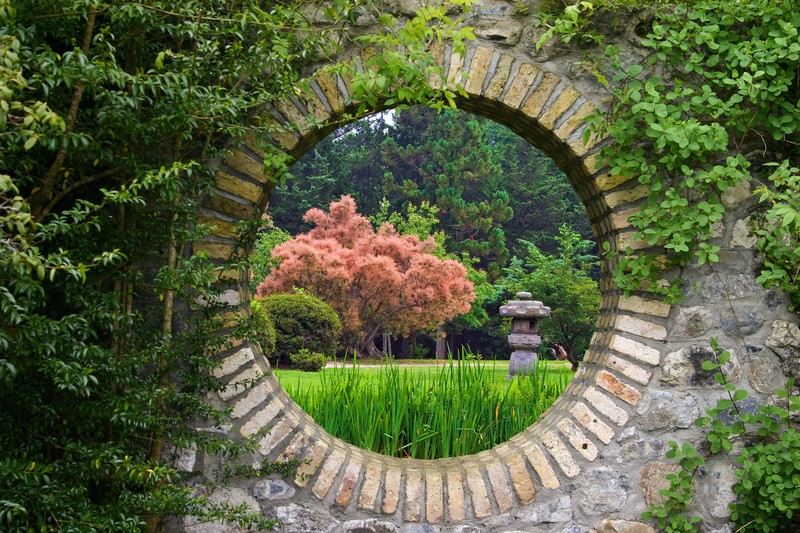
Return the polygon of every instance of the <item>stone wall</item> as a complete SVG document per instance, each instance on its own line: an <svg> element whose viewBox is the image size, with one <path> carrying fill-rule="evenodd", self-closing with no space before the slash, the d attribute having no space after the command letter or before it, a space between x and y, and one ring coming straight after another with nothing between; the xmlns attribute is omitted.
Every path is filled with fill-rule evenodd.
<svg viewBox="0 0 800 533"><path fill-rule="evenodd" d="M769 401L768 394L800 369L800 332L781 292L764 290L754 279L754 239L748 234L747 217L754 200L745 186L725 193L726 214L714 243L721 247L720 264L667 273L685 280L686 301L672 307L642 293L623 298L603 265L601 307L596 332L583 365L566 391L536 424L493 450L466 457L435 461L401 460L366 452L328 435L294 404L277 383L257 346L234 339L232 348L217 355L223 363L216 374L230 383L217 402L232 409L228 425L208 430L232 432L242 438L257 436L257 451L247 462L294 459L302 461L295 478L239 479L208 488L210 499L242 503L285 522L284 531L415 532L652 532L639 518L650 502L659 501L665 474L675 470L663 457L668 440L699 442L702 434L691 426L694 419L723 394L700 364L709 357L708 338L713 335L734 354L726 369L735 383L751 392L748 409ZM635 240L627 219L648 192L647 187L614 175L599 164L598 151L606 139L581 140L585 117L604 106L605 88L583 69L579 53L553 44L536 53L535 9L524 17L515 13L514 3L484 2L469 21L479 37L462 57L446 46L431 51L452 79L463 79L469 98L459 98L459 107L504 124L552 157L567 175L584 204L598 241L616 249L647 246ZM259 216L271 192L255 143L234 150L219 166L216 190L203 209L204 222L214 224L219 230L195 246L220 261L222 277L238 285L225 294L228 302L249 313L248 284L224 266L234 252L236 223ZM298 131L280 131L269 141L297 158L333 129L312 130L304 127L306 114L332 123L351 105L347 80L320 72L306 101L293 100L280 103L271 111L277 123L298 125ZM732 464L714 460L698 476L695 508L711 531L727 531L727 503L731 500ZM221 466L220 458L184 453L181 467L208 473ZM639 54L635 38L620 33L616 42L631 58ZM186 523L183 531L237 531L227 525ZM414 5L410 0L396 6L398 12L412 13Z"/></svg>

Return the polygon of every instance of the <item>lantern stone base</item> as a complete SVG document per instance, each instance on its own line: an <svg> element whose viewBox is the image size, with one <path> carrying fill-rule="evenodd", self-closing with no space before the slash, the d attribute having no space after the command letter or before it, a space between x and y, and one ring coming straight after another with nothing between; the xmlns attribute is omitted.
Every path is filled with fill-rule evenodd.
<svg viewBox="0 0 800 533"><path fill-rule="evenodd" d="M516 375L529 373L534 371L537 361L537 355L535 351L530 351L516 350L510 355L509 369L509 373L506 379L511 380Z"/></svg>

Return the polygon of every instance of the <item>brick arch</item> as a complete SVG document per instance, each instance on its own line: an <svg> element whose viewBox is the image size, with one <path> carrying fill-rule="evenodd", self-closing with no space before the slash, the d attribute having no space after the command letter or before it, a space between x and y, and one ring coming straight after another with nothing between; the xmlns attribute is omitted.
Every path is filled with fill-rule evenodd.
<svg viewBox="0 0 800 533"><path fill-rule="evenodd" d="M249 387L243 386L269 371L269 364L256 347L245 341L234 341L234 346L218 355L222 364L215 374L231 383L218 397L221 404L231 407L231 423L244 438L266 431L258 443L258 455L271 460L295 459L302 462L292 482L299 493L339 512L368 519L386 520L390 523L471 523L523 511L535 501L570 494L573 480L601 466L606 449L637 416L636 410L661 360L670 305L638 296L623 297L612 281L604 264L601 284L602 298L596 333L579 371L570 385L536 424L491 450L459 458L429 461L395 459L362 450L327 434L290 399L271 374ZM649 190L611 174L605 169L596 170L601 138L582 143L584 121L599 105L568 78L497 48L473 45L463 57L446 47L437 53L450 81L463 78L468 98L459 100L459 107L504 124L548 154L565 171L586 208L598 242L608 242L613 249L642 244L632 240L627 217ZM271 192L255 143L235 148L218 169L216 191L203 207L203 221L217 227L216 232L194 246L221 261L223 274L239 283L237 288L226 291L226 300L248 313L248 282L224 270L224 263L235 253L237 221L257 218ZM294 100L277 103L272 111L275 123L300 126L281 130L270 141L296 158L330 131L303 127L309 112L320 122L333 121L351 105L347 80L323 72L316 76L306 104Z"/></svg>

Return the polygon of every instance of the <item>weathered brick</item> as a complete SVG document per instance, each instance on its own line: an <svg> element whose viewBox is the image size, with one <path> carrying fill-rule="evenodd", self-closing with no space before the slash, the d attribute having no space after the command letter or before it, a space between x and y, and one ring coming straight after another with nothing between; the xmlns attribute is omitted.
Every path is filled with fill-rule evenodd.
<svg viewBox="0 0 800 533"><path fill-rule="evenodd" d="M268 382L262 381L250 390L245 397L242 398L234 404L231 414L232 419L238 419L243 417L246 415L256 407L264 402L271 391L271 388Z"/></svg>
<svg viewBox="0 0 800 533"><path fill-rule="evenodd" d="M491 515L492 511L486 487L482 476L479 470L474 468L467 470L466 475L467 484L471 497L474 513L476 518L482 518Z"/></svg>
<svg viewBox="0 0 800 533"><path fill-rule="evenodd" d="M641 343L618 335L612 335L609 341L609 348L621 354L626 355L645 363L652 365L658 365L660 361L660 352Z"/></svg>
<svg viewBox="0 0 800 533"><path fill-rule="evenodd" d="M417 522L421 520L422 506L422 492L423 488L421 472L418 470L410 469L406 470L405 485L404 517L406 521Z"/></svg>
<svg viewBox="0 0 800 533"><path fill-rule="evenodd" d="M584 391L583 395L590 404L602 414L609 418L613 422L619 426L623 426L628 421L629 416L625 410L614 403L614 401L603 393L590 386Z"/></svg>
<svg viewBox="0 0 800 533"><path fill-rule="evenodd" d="M600 171L606 166L607 159L602 156L600 152L596 152L583 158L583 163L587 170L590 175Z"/></svg>
<svg viewBox="0 0 800 533"><path fill-rule="evenodd" d="M494 100L498 99L501 95L506 85L509 78L513 62L513 57L504 53L500 58L494 72L494 74L486 90L485 95L488 98Z"/></svg>
<svg viewBox="0 0 800 533"><path fill-rule="evenodd" d="M256 364L247 368L239 374L233 377L231 381L225 387L225 388L218 392L220 399L227 401L236 396L242 393L249 388L251 388L253 382L263 376L263 372Z"/></svg>
<svg viewBox="0 0 800 533"><path fill-rule="evenodd" d="M650 191L650 187L646 185L639 185L632 188L605 194L604 199L609 208L613 209L618 206L630 203L643 198L647 196Z"/></svg>
<svg viewBox="0 0 800 533"><path fill-rule="evenodd" d="M305 487L313 476L325 457L329 448L327 444L320 440L315 440L310 447L301 461L301 463L296 472L294 482L299 487Z"/></svg>
<svg viewBox="0 0 800 533"><path fill-rule="evenodd" d="M287 446L275 460L279 462L286 462L296 459L308 442L313 432L313 428L309 427L305 427L302 431L296 432Z"/></svg>
<svg viewBox="0 0 800 533"><path fill-rule="evenodd" d="M386 472L384 486L385 490L382 505L382 512L388 514L394 514L397 509L400 494L399 490L402 471L398 468L391 467Z"/></svg>
<svg viewBox="0 0 800 533"><path fill-rule="evenodd" d="M612 229L619 230L629 228L632 226L628 220L634 213L638 212L638 208L632 208L626 210L615 212L610 215L610 222Z"/></svg>
<svg viewBox="0 0 800 533"><path fill-rule="evenodd" d="M334 75L326 73L317 73L315 78L326 99L331 109L336 113L342 111L344 106L344 98L338 86L338 82Z"/></svg>
<svg viewBox="0 0 800 533"><path fill-rule="evenodd" d="M514 77L508 90L503 97L502 102L512 108L518 108L524 97L533 83L539 71L539 68L529 63L521 64L519 71Z"/></svg>
<svg viewBox="0 0 800 533"><path fill-rule="evenodd" d="M229 375L239 370L243 366L254 359L253 351L245 345L231 355L223 359L219 367L214 369L211 373L217 378L221 378Z"/></svg>
<svg viewBox="0 0 800 533"><path fill-rule="evenodd" d="M661 317L665 318L669 316L671 309L671 305L666 303L654 300L647 300L637 296L619 297L618 307L620 310Z"/></svg>
<svg viewBox="0 0 800 533"><path fill-rule="evenodd" d="M223 171L217 171L215 175L215 187L221 190L254 203L258 203L264 192L264 187Z"/></svg>
<svg viewBox="0 0 800 533"><path fill-rule="evenodd" d="M239 229L239 224L216 216L212 216L211 212L206 211L205 214L202 214L197 217L197 223L208 227L211 234L221 237L234 238L238 235Z"/></svg>
<svg viewBox="0 0 800 533"><path fill-rule="evenodd" d="M254 415L241 427L240 432L245 437L249 436L268 426L271 421L284 409L284 403L275 397L268 405Z"/></svg>
<svg viewBox="0 0 800 533"><path fill-rule="evenodd" d="M336 504L342 507L346 507L352 498L354 490L360 475L362 467L361 463L351 459L347 464L345 468L341 483L338 488L335 500Z"/></svg>
<svg viewBox="0 0 800 533"><path fill-rule="evenodd" d="M299 422L296 416L285 416L273 426L261 440L259 443L259 452L266 455L273 451L278 444L289 435Z"/></svg>
<svg viewBox="0 0 800 533"><path fill-rule="evenodd" d="M246 220L254 217L256 212L254 201L239 197L216 188L215 188L205 204L208 208L216 212ZM260 196L256 200L260 200Z"/></svg>
<svg viewBox="0 0 800 533"><path fill-rule="evenodd" d="M536 496L533 480L527 470L522 454L518 454L508 459L507 464L512 482L517 496L522 504L524 505L534 500Z"/></svg>
<svg viewBox="0 0 800 533"><path fill-rule="evenodd" d="M318 478L311 491L321 500L327 495L331 487L345 460L346 455L344 451L340 449L334 449L323 464Z"/></svg>
<svg viewBox="0 0 800 533"><path fill-rule="evenodd" d="M464 57L457 52L452 52L450 59L450 63L448 73L446 80L448 86L451 90L455 90L456 84L464 82Z"/></svg>
<svg viewBox="0 0 800 533"><path fill-rule="evenodd" d="M624 383L611 373L606 371L599 371L596 377L596 382L600 387L613 394L624 401L632 405L636 405L642 396L641 392L631 386Z"/></svg>
<svg viewBox="0 0 800 533"><path fill-rule="evenodd" d="M578 129L585 123L585 119L594 113L596 108L591 102L585 102L562 123L554 132L557 137L563 140L567 139ZM589 169L591 174L595 171L594 165Z"/></svg>
<svg viewBox="0 0 800 533"><path fill-rule="evenodd" d="M600 420L592 412L585 404L578 402L570 408L570 413L573 415L580 425L594 434L605 444L609 444L614 436L614 431L606 424Z"/></svg>
<svg viewBox="0 0 800 533"><path fill-rule="evenodd" d="M542 442L556 462L559 467L567 477L575 477L581 472L580 468L574 460L566 447L553 431L547 431L542 438Z"/></svg>
<svg viewBox="0 0 800 533"><path fill-rule="evenodd" d="M537 444L530 444L523 449L526 456L539 477L543 487L546 489L555 489L559 487L560 483L554 471L547 460L545 454Z"/></svg>
<svg viewBox="0 0 800 533"><path fill-rule="evenodd" d="M289 99L276 101L275 105L276 109L286 118L288 122L300 128L300 134L303 135L308 134L310 130L309 126L311 115L306 111L302 111L295 106Z"/></svg>
<svg viewBox="0 0 800 533"><path fill-rule="evenodd" d="M379 463L370 463L366 468L364 480L361 487L358 502L358 507L362 509L374 509L379 491L383 472L383 465Z"/></svg>
<svg viewBox="0 0 800 533"><path fill-rule="evenodd" d="M434 42L429 48L429 55L434 58L435 64L444 65L445 45L443 42ZM428 82L434 90L438 90L442 88L442 81L439 72L433 71L428 78Z"/></svg>
<svg viewBox="0 0 800 533"><path fill-rule="evenodd" d="M590 461L594 461L600 452L597 448L585 435L575 423L565 417L559 423L557 427L567 439L574 448L584 457Z"/></svg>
<svg viewBox="0 0 800 533"><path fill-rule="evenodd" d="M449 470L447 474L447 507L450 520L458 522L466 519L464 496L462 476L459 471Z"/></svg>
<svg viewBox="0 0 800 533"><path fill-rule="evenodd" d="M580 97L580 93L572 87L566 87L542 113L539 119L539 123L545 128L552 129L557 122L578 99Z"/></svg>
<svg viewBox="0 0 800 533"><path fill-rule="evenodd" d="M648 385L653 373L641 367L611 354L606 361L606 365L610 368L619 372L631 379L643 385Z"/></svg>
<svg viewBox="0 0 800 533"><path fill-rule="evenodd" d="M233 245L222 243L218 243L201 241L193 243L192 248L194 254L205 252L211 259L221 259L226 260L230 258L233 254L234 249Z"/></svg>
<svg viewBox="0 0 800 533"><path fill-rule="evenodd" d="M331 114L326 108L324 104L313 90L309 87L308 89L302 92L299 96L301 100L307 107L309 112L314 118L316 120L320 122L324 122L331 118Z"/></svg>
<svg viewBox="0 0 800 533"><path fill-rule="evenodd" d="M490 48L479 46L476 49L470 65L469 74L469 79L466 84L465 89L470 94L479 94L481 93L485 78L494 53L494 51Z"/></svg>
<svg viewBox="0 0 800 533"><path fill-rule="evenodd" d="M255 160L239 149L233 148L231 151L229 156L224 161L226 165L236 170L252 177L258 181L263 181L263 162Z"/></svg>
<svg viewBox="0 0 800 533"><path fill-rule="evenodd" d="M664 341L667 337L667 328L661 325L628 315L618 315L615 326L617 329L643 337L659 341Z"/></svg>
<svg viewBox="0 0 800 533"><path fill-rule="evenodd" d="M635 250L639 250L647 248L650 246L646 240L642 239L636 238L636 231L628 231L620 233L616 236L617 248L620 250L624 250L628 248Z"/></svg>
<svg viewBox="0 0 800 533"><path fill-rule="evenodd" d="M504 512L513 506L513 496L510 487L506 478L502 464L498 462L494 462L487 465L487 473L494 497L498 505L500 512Z"/></svg>
<svg viewBox="0 0 800 533"><path fill-rule="evenodd" d="M427 523L438 523L442 522L444 518L443 489L442 473L435 470L428 470L425 474L425 494L426 502L425 519Z"/></svg>
<svg viewBox="0 0 800 533"><path fill-rule="evenodd" d="M521 109L523 113L532 118L537 118L542 111L545 103L553 91L560 81L560 78L555 74L548 72L543 74L541 81L527 99Z"/></svg>

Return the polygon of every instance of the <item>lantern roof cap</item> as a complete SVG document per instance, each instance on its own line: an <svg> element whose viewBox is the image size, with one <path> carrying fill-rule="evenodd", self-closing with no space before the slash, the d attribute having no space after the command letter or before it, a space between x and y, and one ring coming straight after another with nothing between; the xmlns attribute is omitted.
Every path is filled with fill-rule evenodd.
<svg viewBox="0 0 800 533"><path fill-rule="evenodd" d="M528 292L516 292L517 300L511 300L504 305L500 307L499 312L500 316L516 318L540 318L549 317L551 312L550 308L546 306L540 301L531 300L532 294Z"/></svg>

